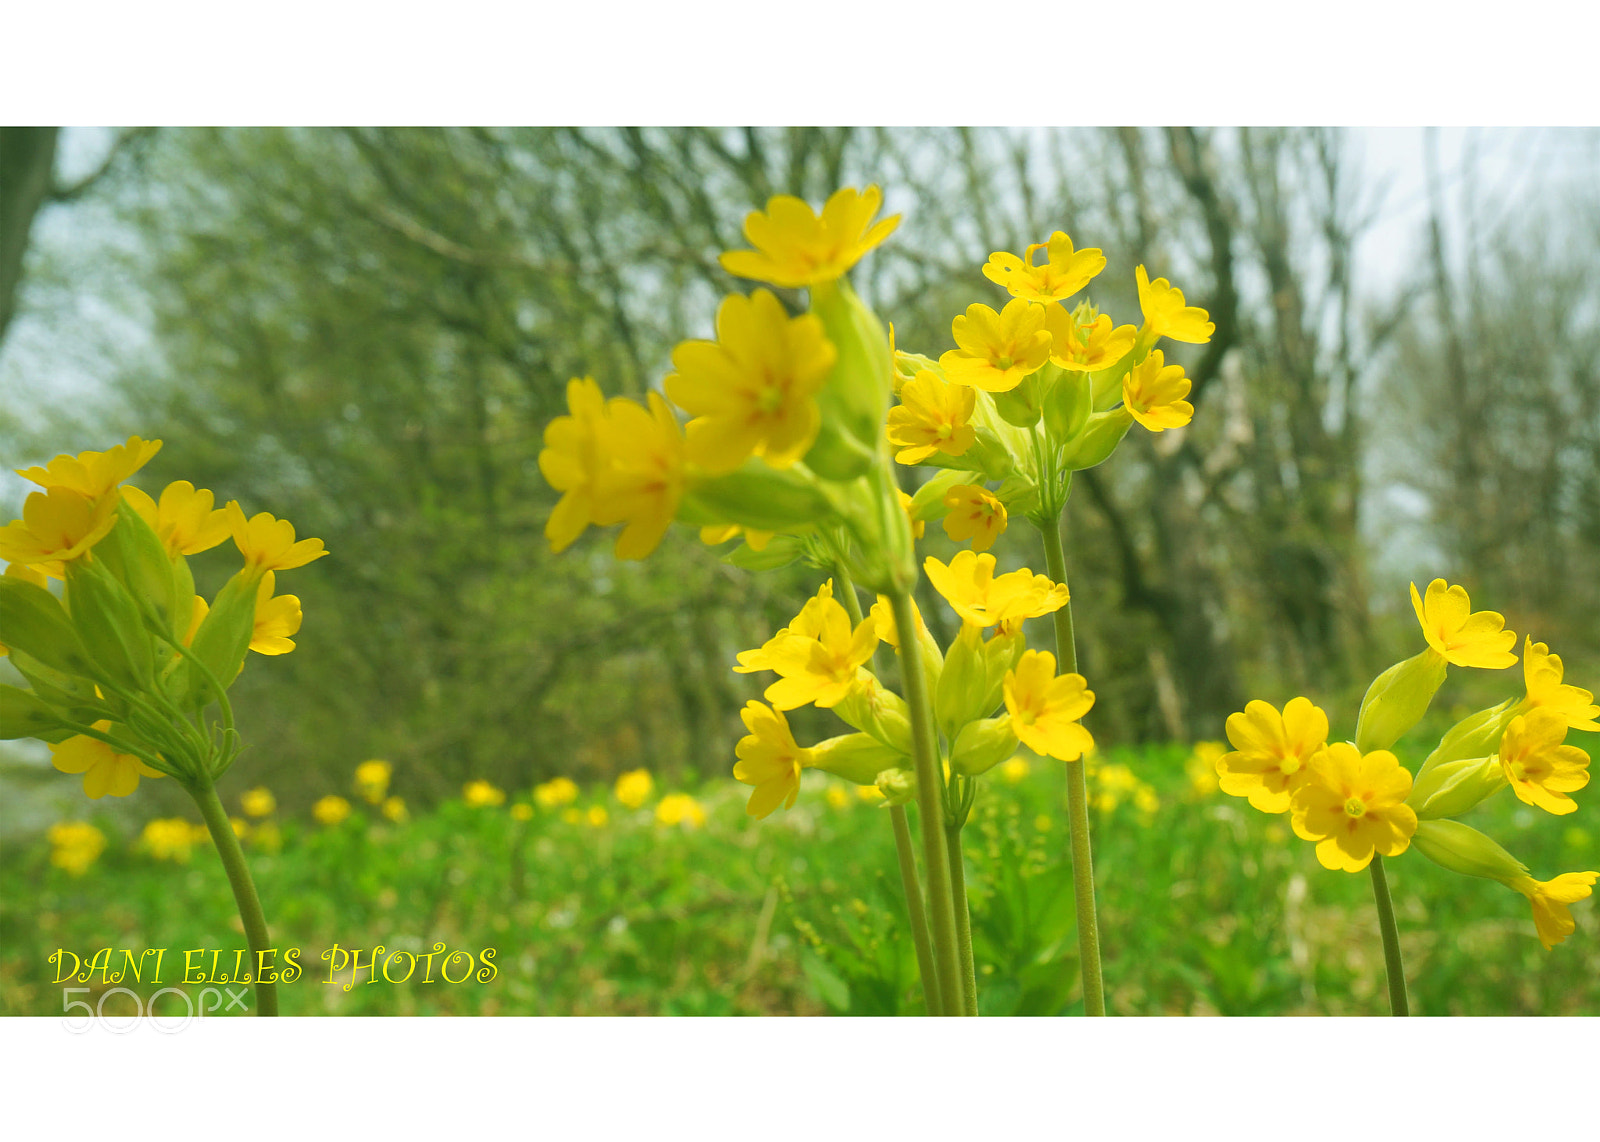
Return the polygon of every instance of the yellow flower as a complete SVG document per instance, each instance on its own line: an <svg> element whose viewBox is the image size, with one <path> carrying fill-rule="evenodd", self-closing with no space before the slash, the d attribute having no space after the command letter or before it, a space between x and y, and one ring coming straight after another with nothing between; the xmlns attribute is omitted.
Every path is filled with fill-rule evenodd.
<svg viewBox="0 0 1600 1142"><path fill-rule="evenodd" d="M791 318L772 292L759 288L750 298L732 294L721 303L716 320L718 341L687 341L676 347L671 358L676 372L665 377L664 388L669 398L693 416L686 429L688 461L717 473L734 471L754 453L775 468L789 468L810 450L822 420L815 397L824 386L838 353L826 337L821 320L810 313Z"/></svg>
<svg viewBox="0 0 1600 1142"><path fill-rule="evenodd" d="M463 788L463 799L469 807L478 808L495 807L503 804L506 798L506 793L486 780L479 779L467 783Z"/></svg>
<svg viewBox="0 0 1600 1142"><path fill-rule="evenodd" d="M385 818L392 822L399 823L407 819L408 813L404 800L398 796L391 796L386 798L381 807L381 811Z"/></svg>
<svg viewBox="0 0 1600 1142"><path fill-rule="evenodd" d="M664 796L657 806L654 816L657 822L666 826L684 825L690 828L697 828L706 824L706 815L701 805L690 794L674 793Z"/></svg>
<svg viewBox="0 0 1600 1142"><path fill-rule="evenodd" d="M1529 635L1525 641L1523 658L1526 694L1522 707L1527 709L1542 708L1549 709L1561 715L1570 729L1600 732L1600 722L1595 721L1600 709L1593 702L1593 693L1584 689L1563 683L1564 670L1561 658L1549 652L1545 643L1533 643Z"/></svg>
<svg viewBox="0 0 1600 1142"><path fill-rule="evenodd" d="M994 577L995 557L987 553L979 554L969 550L958 552L947 566L931 556L923 564L929 580L963 620L983 627L1040 616L1053 612L1069 601L1067 585L1054 583L1045 575L1036 575L1027 568Z"/></svg>
<svg viewBox="0 0 1600 1142"><path fill-rule="evenodd" d="M1140 306L1144 319L1143 333L1151 340L1163 336L1182 342L1200 344L1208 342L1216 329L1203 308L1186 306L1183 294L1162 277L1150 282L1143 265L1135 268Z"/></svg>
<svg viewBox="0 0 1600 1142"><path fill-rule="evenodd" d="M1063 232L1055 231L1047 242L1028 246L1022 259L1008 252L993 252L982 271L989 280L1006 288L1015 298L1038 302L1055 302L1064 300L1079 291L1105 267L1107 261L1099 248L1089 248L1075 252L1070 237ZM1034 256L1039 249L1047 250L1047 264L1034 266Z"/></svg>
<svg viewBox="0 0 1600 1142"><path fill-rule="evenodd" d="M224 510L236 545L245 558L247 568L256 574L298 568L328 554L321 539L311 538L296 541L293 525L264 511L247 519L236 501L230 501Z"/></svg>
<svg viewBox="0 0 1600 1142"><path fill-rule="evenodd" d="M214 495L210 490L196 489L189 481L175 481L161 493L159 504L139 488L132 486L121 488L122 497L144 520L162 541L170 556L195 554L217 546L230 536L227 512L214 508Z"/></svg>
<svg viewBox="0 0 1600 1142"><path fill-rule="evenodd" d="M1094 695L1081 675L1071 673L1057 678L1055 657L1047 652L1028 650L1005 677L1003 685L1004 700L1016 737L1035 752L1073 762L1093 747L1093 739L1079 721L1093 705Z"/></svg>
<svg viewBox="0 0 1600 1142"><path fill-rule="evenodd" d="M236 817L229 817L229 823L230 827L237 838L243 839L247 837L249 833L249 825L244 819Z"/></svg>
<svg viewBox="0 0 1600 1142"><path fill-rule="evenodd" d="M580 792L576 784L567 776L558 776L550 781L536 786L533 791L536 802L544 809L556 808L571 804L578 798Z"/></svg>
<svg viewBox="0 0 1600 1142"><path fill-rule="evenodd" d="M272 814L276 808L275 796L265 787L257 787L242 794L240 800L241 808L248 817L262 818Z"/></svg>
<svg viewBox="0 0 1600 1142"><path fill-rule="evenodd" d="M884 794L875 784L866 786L856 786L855 791L857 799L868 802L884 800Z"/></svg>
<svg viewBox="0 0 1600 1142"><path fill-rule="evenodd" d="M1133 349L1138 331L1130 324L1114 328L1110 315L1100 314L1087 326L1080 325L1075 315L1062 306L1052 305L1047 307L1045 327L1052 337L1050 360L1060 368L1076 372L1105 370L1116 364Z"/></svg>
<svg viewBox="0 0 1600 1142"><path fill-rule="evenodd" d="M943 503L949 510L943 521L943 527L949 537L958 543L970 539L973 552L986 552L1007 527L1007 512L1000 500L981 485L955 485L943 496Z"/></svg>
<svg viewBox="0 0 1600 1142"><path fill-rule="evenodd" d="M525 802L517 802L511 806L509 811L512 818L519 822L525 822L531 820L535 815L533 807Z"/></svg>
<svg viewBox="0 0 1600 1142"><path fill-rule="evenodd" d="M1563 874L1547 882L1538 882L1529 877L1512 883L1511 887L1522 893L1529 899L1537 932L1543 946L1547 950L1564 941L1576 928L1568 906L1591 895L1592 886L1600 876L1594 871Z"/></svg>
<svg viewBox="0 0 1600 1142"><path fill-rule="evenodd" d="M1412 776L1391 752L1379 749L1363 756L1351 742L1336 742L1310 759L1306 778L1291 796L1291 825L1298 837L1315 842L1318 861L1327 869L1357 872L1367 867L1374 855L1395 856L1405 851L1418 824L1414 810L1404 803L1412 784Z"/></svg>
<svg viewBox="0 0 1600 1142"><path fill-rule="evenodd" d="M836 810L843 810L851 807L854 803L849 794L842 785L830 784L825 791L825 797L830 807Z"/></svg>
<svg viewBox="0 0 1600 1142"><path fill-rule="evenodd" d="M94 862L106 846L105 836L97 827L85 822L59 822L50 827L47 835L52 848L50 863L74 876L82 876Z"/></svg>
<svg viewBox="0 0 1600 1142"><path fill-rule="evenodd" d="M1000 313L983 304L970 305L965 314L953 318L952 333L959 349L943 352L939 362L949 381L991 392L1004 392L1015 388L1027 376L1043 367L1050 357L1051 336L1044 328L1046 313L1044 307L1018 298L1008 303Z"/></svg>
<svg viewBox="0 0 1600 1142"><path fill-rule="evenodd" d="M599 476L598 427L606 414L605 397L592 377L570 379L567 388L568 415L554 418L544 429L544 447L539 456L539 467L547 482L563 495L546 523L545 534L553 551L559 553L572 543L594 519L594 494Z"/></svg>
<svg viewBox="0 0 1600 1142"><path fill-rule="evenodd" d="M1019 784L1027 778L1031 771L1031 764L1024 758L1018 756L1005 761L998 767L998 771L1003 780L1012 785Z"/></svg>
<svg viewBox="0 0 1600 1142"><path fill-rule="evenodd" d="M779 710L790 710L813 702L820 708L832 708L854 690L861 666L870 659L879 641L874 620L869 616L852 630L847 612L836 600L818 595L820 630L814 635L803 634L790 627L790 633L767 644L760 652L780 678L765 691L765 699Z"/></svg>
<svg viewBox="0 0 1600 1142"><path fill-rule="evenodd" d="M1413 583L1409 586L1415 612L1429 646L1450 663L1458 666L1488 669L1499 669L1516 664L1514 632L1503 629L1504 619L1499 613L1486 611L1470 613L1470 600L1465 588L1458 585L1447 586L1445 579L1435 579L1428 586L1424 600Z"/></svg>
<svg viewBox="0 0 1600 1142"><path fill-rule="evenodd" d="M878 596L868 614L875 622L879 638L897 651L899 650L899 639L891 602L886 596ZM916 630L919 636L925 633L927 628L914 599L910 601Z"/></svg>
<svg viewBox="0 0 1600 1142"><path fill-rule="evenodd" d="M614 793L618 801L628 809L637 810L647 801L653 790L653 780L647 769L640 768L622 774L615 780Z"/></svg>
<svg viewBox="0 0 1600 1142"><path fill-rule="evenodd" d="M1230 795L1247 797L1251 805L1261 811L1274 814L1289 811L1292 794L1308 779L1308 766L1312 759L1326 748L1330 724L1325 713L1303 696L1289 700L1281 713L1266 701L1252 700L1243 712L1230 714L1224 728L1234 750L1215 759L1215 770L1221 789Z"/></svg>
<svg viewBox="0 0 1600 1142"><path fill-rule="evenodd" d="M700 528L700 538L703 543L714 546L742 535L747 545L754 551L763 551L776 533L771 531L765 531L745 528L736 524L727 525L710 525Z"/></svg>
<svg viewBox="0 0 1600 1142"><path fill-rule="evenodd" d="M912 535L914 539L920 539L924 536L926 521L917 519L913 515L913 497L902 490L897 489L897 496L902 507L910 518Z"/></svg>
<svg viewBox="0 0 1600 1142"><path fill-rule="evenodd" d="M587 823L594 828L603 828L609 823L609 813L604 806L596 805L591 807L587 810L586 817Z"/></svg>
<svg viewBox="0 0 1600 1142"><path fill-rule="evenodd" d="M1195 743L1193 751L1185 763L1185 772L1188 779L1191 794L1197 798L1203 798L1215 792L1219 787L1218 762L1228 750L1224 743L1207 741Z"/></svg>
<svg viewBox="0 0 1600 1142"><path fill-rule="evenodd" d="M1587 786L1589 755L1579 748L1564 744L1568 724L1559 712L1538 707L1528 714L1513 718L1501 738L1499 753L1501 768L1517 797L1525 803L1561 816L1574 812L1578 806L1567 794Z"/></svg>
<svg viewBox="0 0 1600 1142"><path fill-rule="evenodd" d="M1123 399L1128 412L1145 428L1153 432L1185 426L1192 420L1194 410L1191 403L1183 399L1190 392L1191 382L1184 374L1183 367L1176 365L1163 367L1163 353L1156 349L1126 374L1123 380Z"/></svg>
<svg viewBox="0 0 1600 1142"><path fill-rule="evenodd" d="M325 826L335 826L347 818L351 812L351 804L341 796L329 795L318 800L312 807L312 814L317 821Z"/></svg>
<svg viewBox="0 0 1600 1142"><path fill-rule="evenodd" d="M299 598L293 595L274 596L275 572L267 571L258 585L255 618L249 649L267 655L281 655L293 651L296 647L291 636L297 633L303 621L303 614Z"/></svg>
<svg viewBox="0 0 1600 1142"><path fill-rule="evenodd" d="M594 522L603 526L621 522L626 524L614 547L617 558L642 560L656 548L674 518L684 489L684 437L665 399L651 391L648 410L633 401L619 398L609 403L607 417L598 424L598 446L605 460L594 497Z"/></svg>
<svg viewBox="0 0 1600 1142"><path fill-rule="evenodd" d="M146 441L132 435L125 444L116 446L105 452L84 451L75 456L60 454L45 466L16 470L22 477L45 488L66 488L92 499L99 499L149 461L163 445L160 440Z"/></svg>
<svg viewBox="0 0 1600 1142"><path fill-rule="evenodd" d="M141 843L155 860L171 860L179 864L188 862L195 839L194 827L187 820L175 819L154 819L146 823L141 835Z"/></svg>
<svg viewBox="0 0 1600 1142"><path fill-rule="evenodd" d="M99 799L107 795L119 797L130 795L138 786L140 777L158 778L164 776L134 756L117 752L109 745L97 739L77 734L58 744L51 744L52 764L59 771L71 774L83 774L84 793L91 799ZM94 723L93 728L103 733L111 729L111 722L102 720Z"/></svg>
<svg viewBox="0 0 1600 1142"><path fill-rule="evenodd" d="M823 629L824 605L833 601L832 580L828 579L822 584L816 596L806 602L793 620L759 648L738 653L734 672L747 673L775 669L773 654L784 640L792 636L816 638Z"/></svg>
<svg viewBox="0 0 1600 1142"><path fill-rule="evenodd" d="M805 201L788 195L771 196L765 212L751 211L744 224L744 235L755 249L725 252L719 260L724 269L735 276L768 282L781 287L797 288L832 281L846 273L862 256L886 238L900 222L899 214L871 224L881 204L882 194L877 186L869 186L864 193L844 187L830 196L819 218Z"/></svg>
<svg viewBox="0 0 1600 1142"><path fill-rule="evenodd" d="M354 782L364 798L370 803L377 804L384 800L392 774L392 766L384 760L372 759L363 762L357 766L354 775Z"/></svg>
<svg viewBox="0 0 1600 1142"><path fill-rule="evenodd" d="M60 486L29 494L24 503L23 518L0 528L0 557L11 563L36 566L39 571L58 578L64 577L63 565L82 556L109 533L116 522L116 499L109 497L91 498L68 487Z"/></svg>
<svg viewBox="0 0 1600 1142"><path fill-rule="evenodd" d="M755 787L747 804L747 815L760 819L769 815L780 806L786 809L792 807L799 792L801 771L811 763L811 750L797 746L783 713L751 700L741 712L741 717L750 734L737 743L735 752L738 759L732 773L739 782Z"/></svg>
<svg viewBox="0 0 1600 1142"><path fill-rule="evenodd" d="M937 452L952 456L962 456L975 443L976 433L969 423L974 411L976 394L969 386L948 384L931 370L922 370L900 390L901 404L891 409L888 415L887 434L890 443L899 449L895 457L898 463L910 465L920 463Z"/></svg>

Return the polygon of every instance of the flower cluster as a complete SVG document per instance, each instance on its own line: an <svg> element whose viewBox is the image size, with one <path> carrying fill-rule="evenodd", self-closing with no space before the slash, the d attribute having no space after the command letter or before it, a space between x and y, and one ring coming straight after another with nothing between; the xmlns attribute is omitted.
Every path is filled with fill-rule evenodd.
<svg viewBox="0 0 1600 1142"><path fill-rule="evenodd" d="M0 624L8 656L30 687L0 687L0 720L6 735L39 737L50 744L56 769L81 776L89 798L130 795L141 779L173 775L187 786L205 786L226 771L239 750L226 695L251 650L267 655L288 653L302 621L299 599L276 593L275 573L298 568L326 554L320 539L297 540L293 526L264 512L248 518L236 502L217 509L213 493L181 480L168 485L157 499L124 482L157 454L162 442L134 438L107 451L64 455L18 473L43 489L27 496L21 518L0 529L0 554L9 564L0 580ZM245 564L210 602L196 594L187 558L232 538ZM220 725L206 715L213 703L221 708ZM64 583L59 595L50 590L51 579Z"/></svg>
<svg viewBox="0 0 1600 1142"><path fill-rule="evenodd" d="M1329 742L1328 716L1305 697L1292 698L1281 710L1259 699L1228 718L1225 730L1234 749L1215 760L1221 788L1266 813L1289 813L1295 834L1314 843L1322 866L1354 872L1366 868L1375 855L1396 856L1413 846L1437 863L1464 874L1496 879L1529 898L1539 939L1548 950L1575 929L1567 906L1589 895L1596 872L1569 873L1541 883L1492 839L1456 819L1507 786L1524 803L1560 816L1577 810L1571 794L1588 784L1589 755L1565 741L1569 730L1600 730L1592 693L1565 683L1561 659L1528 637L1523 648L1524 694L1470 715L1448 730L1414 776L1390 749L1422 718L1451 666L1500 669L1516 664L1515 637L1498 612L1472 612L1466 589L1435 579L1422 594L1412 585L1410 594L1426 645L1418 654L1392 667L1373 681L1361 706L1354 742Z"/></svg>

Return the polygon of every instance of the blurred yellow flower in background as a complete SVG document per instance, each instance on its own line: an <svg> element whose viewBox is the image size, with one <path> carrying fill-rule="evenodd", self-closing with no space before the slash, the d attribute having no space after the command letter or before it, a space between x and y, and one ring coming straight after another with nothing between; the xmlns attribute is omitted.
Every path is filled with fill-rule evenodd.
<svg viewBox="0 0 1600 1142"><path fill-rule="evenodd" d="M360 793L369 803L378 804L384 800L392 774L392 766L386 761L374 759L363 762L357 766L354 775L354 781Z"/></svg>
<svg viewBox="0 0 1600 1142"><path fill-rule="evenodd" d="M836 810L842 810L851 807L854 803L850 795L842 786L830 783L825 792L825 798L829 806Z"/></svg>
<svg viewBox="0 0 1600 1142"><path fill-rule="evenodd" d="M998 767L998 772L1002 779L1013 785L1019 784L1031 774L1031 765L1027 759L1018 756L1007 760Z"/></svg>
<svg viewBox="0 0 1600 1142"><path fill-rule="evenodd" d="M653 790L654 782L648 770L641 768L623 773L615 780L614 793L618 801L628 808L637 810L648 800Z"/></svg>
<svg viewBox="0 0 1600 1142"><path fill-rule="evenodd" d="M669 827L682 825L691 828L703 827L707 819L704 809L692 796L682 793L672 793L663 797L656 809L655 818L658 823Z"/></svg>
<svg viewBox="0 0 1600 1142"><path fill-rule="evenodd" d="M1218 790L1220 784L1215 763L1228 751L1225 743L1210 741L1195 742L1192 752L1185 761L1185 775L1188 780L1190 795L1197 799L1206 797Z"/></svg>
<svg viewBox="0 0 1600 1142"><path fill-rule="evenodd" d="M171 860L177 863L187 863L190 857L194 839L193 829L190 822L179 818L166 819L154 819L146 823L141 833L140 842L153 858L159 860Z"/></svg>
<svg viewBox="0 0 1600 1142"><path fill-rule="evenodd" d="M587 811L586 818L589 825L595 828L604 828L609 822L609 813L604 806L596 805L590 807Z"/></svg>
<svg viewBox="0 0 1600 1142"><path fill-rule="evenodd" d="M549 809L569 805L577 799L580 791L577 785L566 776L558 776L550 781L536 786L533 791L534 799L541 808Z"/></svg>
<svg viewBox="0 0 1600 1142"><path fill-rule="evenodd" d="M48 832L48 839L52 848L50 859L52 865L65 871L74 876L82 876L106 847L106 839L103 833L91 823L74 821L57 823L51 826Z"/></svg>
<svg viewBox="0 0 1600 1142"><path fill-rule="evenodd" d="M325 826L334 826L346 819L351 814L351 804L341 796L329 795L318 800L312 807L312 814L317 821Z"/></svg>
<svg viewBox="0 0 1600 1142"><path fill-rule="evenodd" d="M385 817L392 822L399 823L405 821L408 816L406 805L403 799L397 796L390 796L383 803L381 811Z"/></svg>
<svg viewBox="0 0 1600 1142"><path fill-rule="evenodd" d="M532 806L525 802L518 802L513 804L509 812L511 817L515 820L521 822L525 822L532 819L535 814Z"/></svg>
<svg viewBox="0 0 1600 1142"><path fill-rule="evenodd" d="M463 789L463 799L468 806L476 808L495 807L503 804L506 798L505 792L487 781L481 779L466 783Z"/></svg>
<svg viewBox="0 0 1600 1142"><path fill-rule="evenodd" d="M276 799L265 786L246 791L240 798L241 807L246 816L259 818L268 816L276 810Z"/></svg>

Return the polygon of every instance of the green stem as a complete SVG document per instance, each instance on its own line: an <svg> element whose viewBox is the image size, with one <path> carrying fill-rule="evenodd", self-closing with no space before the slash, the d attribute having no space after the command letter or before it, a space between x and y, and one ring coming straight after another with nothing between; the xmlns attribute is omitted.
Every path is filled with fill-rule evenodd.
<svg viewBox="0 0 1600 1142"><path fill-rule="evenodd" d="M934 726L932 706L923 669L910 592L900 587L890 597L898 632L902 682L910 716L923 854L927 877L933 958L943 1010L951 1015L962 1011L959 983L959 953L957 948L955 913L944 829L943 781Z"/></svg>
<svg viewBox="0 0 1600 1142"><path fill-rule="evenodd" d="M955 908L956 929L962 996L962 1014L977 1016L977 994L971 929L970 912L965 884L964 865L960 825L946 822L946 843Z"/></svg>
<svg viewBox="0 0 1600 1142"><path fill-rule="evenodd" d="M1391 1016L1406 1016L1410 1014L1396 920L1389 888L1381 857L1374 855L1370 865L1375 898L1384 950Z"/></svg>
<svg viewBox="0 0 1600 1142"><path fill-rule="evenodd" d="M908 819L904 806L895 805L890 808L903 889L905 896L927 1014L936 1016L943 1014L930 943L927 916L915 864L915 857Z"/></svg>
<svg viewBox="0 0 1600 1142"><path fill-rule="evenodd" d="M1079 941L1080 963L1086 1015L1101 1016L1106 1014L1101 963L1084 764L1081 760L1066 763L1070 843ZM1052 513L1038 523L1043 538L1048 574L1053 581L1066 585L1067 577L1059 513ZM1054 613L1054 621L1060 674L1077 673L1077 659L1070 600Z"/></svg>
<svg viewBox="0 0 1600 1142"><path fill-rule="evenodd" d="M259 1016L278 1016L278 1002L275 982L263 982L259 968L264 961L260 953L271 948L265 918L239 842L213 784L207 778L204 783L185 786L200 809L231 884L252 956L252 971L256 976L255 988Z"/></svg>

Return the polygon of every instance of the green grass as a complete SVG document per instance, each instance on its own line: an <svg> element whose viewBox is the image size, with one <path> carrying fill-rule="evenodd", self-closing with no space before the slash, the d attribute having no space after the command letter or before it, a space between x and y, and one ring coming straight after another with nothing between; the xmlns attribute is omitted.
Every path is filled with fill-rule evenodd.
<svg viewBox="0 0 1600 1142"><path fill-rule="evenodd" d="M629 812L603 789L588 790L578 805L606 804L611 820L599 829L547 809L520 823L508 811L449 802L398 825L361 810L334 828L291 817L280 821L281 847L245 843L276 943L300 948L304 976L279 988L284 1014L640 1014L919 1013L921 1007L886 813L852 795L830 804L826 779L812 773L795 809L756 823L743 816L744 787L719 779L692 791L709 813L702 829L658 825L649 806ZM1160 806L1143 813L1127 795L1096 812L1094 838L1108 1004L1115 1014L1382 1014L1386 1009L1382 957L1368 876L1324 871L1282 818L1267 818L1238 799L1191 789L1180 748L1110 753L1152 787ZM99 948L168 948L163 983L172 983L184 949L243 947L228 884L209 845L197 845L187 865L158 860L107 821L108 848L82 877L53 867L44 837L8 844L0 870L0 1014L58 1015L63 998L48 956L63 947L87 959ZM1416 1014L1600 1014L1600 949L1592 899L1574 906L1579 931L1551 953L1540 948L1525 900L1497 884L1447 873L1413 851L1388 861ZM1022 782L986 781L965 836L981 1007L985 1014L1074 1014L1082 1011L1060 765L1038 761ZM1525 808L1505 791L1467 819L1505 844L1542 879L1600 864L1593 836L1581 826ZM437 943L474 954L496 948L494 980L456 984L364 982L345 970L328 983L330 947L425 951ZM132 1009L126 996L112 996L107 1013ZM159 985L123 983L146 996Z"/></svg>

